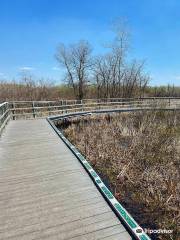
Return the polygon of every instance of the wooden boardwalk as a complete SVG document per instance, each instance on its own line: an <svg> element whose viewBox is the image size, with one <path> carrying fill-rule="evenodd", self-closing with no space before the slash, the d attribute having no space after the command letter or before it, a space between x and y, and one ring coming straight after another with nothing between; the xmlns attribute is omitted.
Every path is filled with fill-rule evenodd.
<svg viewBox="0 0 180 240"><path fill-rule="evenodd" d="M10 121L0 139L0 239L4 240L9 239L26 240L39 239L62 240L60 239L87 240L94 240L98 239L109 240L130 240L131 238L97 189L87 173L73 154L62 141L53 130L47 121L43 120L28 120Z"/></svg>

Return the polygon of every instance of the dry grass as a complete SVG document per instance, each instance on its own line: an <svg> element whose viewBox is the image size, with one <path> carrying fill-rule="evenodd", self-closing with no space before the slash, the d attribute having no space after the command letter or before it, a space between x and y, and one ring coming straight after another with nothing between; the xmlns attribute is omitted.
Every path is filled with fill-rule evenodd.
<svg viewBox="0 0 180 240"><path fill-rule="evenodd" d="M95 115L88 117L75 118L63 125L65 134L78 148L86 157L113 192L117 198L126 208L138 222L141 226L152 229L169 229L173 230L173 234L154 235L153 239L177 239L178 223L180 219L179 202L180 191L178 142L180 134L180 115L173 112L151 112L147 113L141 112L136 113L126 113L106 115Z"/></svg>

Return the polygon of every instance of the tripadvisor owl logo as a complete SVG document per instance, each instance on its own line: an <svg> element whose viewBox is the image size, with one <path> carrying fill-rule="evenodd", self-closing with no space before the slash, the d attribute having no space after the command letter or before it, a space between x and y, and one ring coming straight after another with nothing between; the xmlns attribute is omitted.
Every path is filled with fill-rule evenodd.
<svg viewBox="0 0 180 240"><path fill-rule="evenodd" d="M137 230L136 228L136 233L142 233L144 231L140 228L138 228Z"/></svg>

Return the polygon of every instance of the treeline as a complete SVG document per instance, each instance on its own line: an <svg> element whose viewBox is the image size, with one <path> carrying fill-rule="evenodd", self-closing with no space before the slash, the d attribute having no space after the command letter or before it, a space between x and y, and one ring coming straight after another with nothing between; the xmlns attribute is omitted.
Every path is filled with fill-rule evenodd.
<svg viewBox="0 0 180 240"><path fill-rule="evenodd" d="M35 101L48 100L57 100L60 98L66 98L68 92L71 92L71 90L64 86L55 86L43 80L38 81L34 80L30 77L26 77L26 79L24 79L18 82L16 81L0 81L0 102L7 101L30 101L37 100Z"/></svg>
<svg viewBox="0 0 180 240"><path fill-rule="evenodd" d="M74 91L73 88L66 85L59 85L59 86L51 84L42 80L37 82L36 80L29 79L25 81L16 82L14 81L10 82L0 81L0 102L9 101L30 101L37 100L35 101L50 100L71 99L75 99ZM143 90L143 94L139 95L137 94L133 96L138 97L170 97L168 96L175 97L180 97L180 87L170 86L165 86L153 87L148 86ZM85 98L98 98L98 90L96 85L92 85L88 86L87 85ZM136 93L138 93L138 89L137 91Z"/></svg>
<svg viewBox="0 0 180 240"><path fill-rule="evenodd" d="M170 85L166 85L168 86L149 87L151 86L147 87L146 92L147 96L164 97L171 97L169 96L176 97L180 97L180 86L178 87L179 86Z"/></svg>
<svg viewBox="0 0 180 240"><path fill-rule="evenodd" d="M0 102L9 101L37 101L52 100L57 101L63 99L75 99L75 96L72 87L71 87L66 84L55 85L53 82L49 82L48 80L40 79L41 80L31 77L33 76L27 75L26 76L22 78L18 81L13 80L11 81L0 80ZM96 98L95 90L95 86L89 86L87 90L86 98Z"/></svg>

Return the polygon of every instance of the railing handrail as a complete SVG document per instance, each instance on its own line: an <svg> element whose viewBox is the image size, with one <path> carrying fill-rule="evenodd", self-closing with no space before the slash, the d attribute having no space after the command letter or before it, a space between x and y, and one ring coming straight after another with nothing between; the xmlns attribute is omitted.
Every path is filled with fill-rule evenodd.
<svg viewBox="0 0 180 240"><path fill-rule="evenodd" d="M107 100L120 99L124 100L131 99L143 99L141 100L146 99L180 99L180 97L171 97L173 96L165 97L155 97L151 96L153 97L139 97L123 98L93 98L81 99L83 100L82 101L86 101L97 100L95 101L103 100ZM19 100L9 101L9 103L15 102L18 103L28 103L28 102L30 103L34 101L35 102L53 102L68 101L66 102L71 101L81 101L81 100L75 99L59 99L55 100L26 100L28 101L22 100L23 101Z"/></svg>
<svg viewBox="0 0 180 240"><path fill-rule="evenodd" d="M49 116L56 114L58 115L64 113L82 111L86 110L87 111L111 108L115 108L122 107L120 108L130 107L128 108L139 107L158 106L165 104L169 107L180 108L180 97L136 97L134 98L108 98L94 99L72 100L68 100L62 99L58 101L44 101L46 100L40 101L17 101L5 102L0 104L0 126L1 126L6 117L10 115L12 116L13 120L20 118L41 118Z"/></svg>

